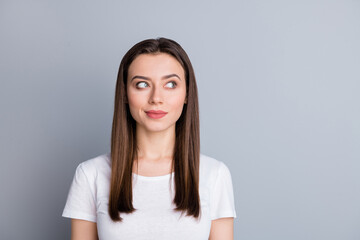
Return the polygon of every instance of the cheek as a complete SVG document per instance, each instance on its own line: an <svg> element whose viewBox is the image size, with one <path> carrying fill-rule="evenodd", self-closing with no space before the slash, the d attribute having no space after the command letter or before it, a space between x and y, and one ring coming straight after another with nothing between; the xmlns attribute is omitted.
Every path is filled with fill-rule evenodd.
<svg viewBox="0 0 360 240"><path fill-rule="evenodd" d="M185 96L185 95L176 96L176 95L171 97L171 100L169 100L169 105L170 103L172 107L173 105L173 108L177 108L180 112L181 111L184 104Z"/></svg>
<svg viewBox="0 0 360 240"><path fill-rule="evenodd" d="M128 104L129 102L130 107L138 107L142 105L144 101L145 98L144 94L136 93L135 93L130 90L130 91L127 92L128 100Z"/></svg>
<svg viewBox="0 0 360 240"><path fill-rule="evenodd" d="M144 104L143 105L142 98L140 97L130 93L129 95L128 93L128 103L131 116L136 120L139 120L139 109L141 109Z"/></svg>
<svg viewBox="0 0 360 240"><path fill-rule="evenodd" d="M129 96L128 98L128 102L130 106L131 107L138 106L140 104L139 100L140 99L135 97Z"/></svg>

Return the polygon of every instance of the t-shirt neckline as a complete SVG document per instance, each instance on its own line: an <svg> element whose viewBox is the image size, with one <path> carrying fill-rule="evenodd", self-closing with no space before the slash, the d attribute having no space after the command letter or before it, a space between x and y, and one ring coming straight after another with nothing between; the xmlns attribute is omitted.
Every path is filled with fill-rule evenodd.
<svg viewBox="0 0 360 240"><path fill-rule="evenodd" d="M139 178L137 179L150 180L157 180L168 179L170 177L171 173L164 175L156 176L147 176L139 175L133 172L133 174L132 172L133 176ZM172 172L173 176L174 174L174 172Z"/></svg>

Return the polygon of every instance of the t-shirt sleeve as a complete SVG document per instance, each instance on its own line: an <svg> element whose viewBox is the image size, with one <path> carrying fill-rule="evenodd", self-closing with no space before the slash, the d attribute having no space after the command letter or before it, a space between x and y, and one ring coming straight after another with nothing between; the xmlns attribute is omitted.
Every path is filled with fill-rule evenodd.
<svg viewBox="0 0 360 240"><path fill-rule="evenodd" d="M211 201L211 210L210 212L211 216L211 220L228 217L232 217L236 218L236 212L235 210L234 199L232 181L230 172L227 166L221 161L218 170L218 172L213 189Z"/></svg>
<svg viewBox="0 0 360 240"><path fill-rule="evenodd" d="M77 219L88 220L86 221L96 222L96 204L94 192L95 192L92 186L89 182L89 180L83 168L83 164L80 164L77 168L70 188L65 207L62 216L64 217Z"/></svg>

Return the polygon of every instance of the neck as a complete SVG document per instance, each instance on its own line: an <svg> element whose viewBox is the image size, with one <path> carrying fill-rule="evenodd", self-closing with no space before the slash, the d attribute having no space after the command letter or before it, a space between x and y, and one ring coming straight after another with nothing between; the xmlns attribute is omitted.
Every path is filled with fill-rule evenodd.
<svg viewBox="0 0 360 240"><path fill-rule="evenodd" d="M145 161L154 162L164 161L164 159L171 159L173 158L175 142L175 125L163 131L155 132L150 132L145 129L138 126L136 132L138 150L138 159L141 159L141 161Z"/></svg>

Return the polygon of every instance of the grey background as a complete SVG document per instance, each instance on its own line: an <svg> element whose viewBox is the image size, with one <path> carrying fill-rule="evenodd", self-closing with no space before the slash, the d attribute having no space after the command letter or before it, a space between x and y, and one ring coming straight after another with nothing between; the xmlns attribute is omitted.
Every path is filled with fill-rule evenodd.
<svg viewBox="0 0 360 240"><path fill-rule="evenodd" d="M67 239L70 235L70 220L62 218L61 215L76 166L81 162L109 151L114 91L118 66L123 55L132 45L143 39L163 36L177 40L188 53L194 65L199 88L200 102L202 152L225 162L232 174L236 204L235 239L255 240L260 239L286 240L321 239L360 240L360 106L360 46L360 2L356 0L322 1L315 0L307 1L167 1L163 0L141 1L29 1L0 1L0 151L1 156L0 177L0 239Z"/></svg>

